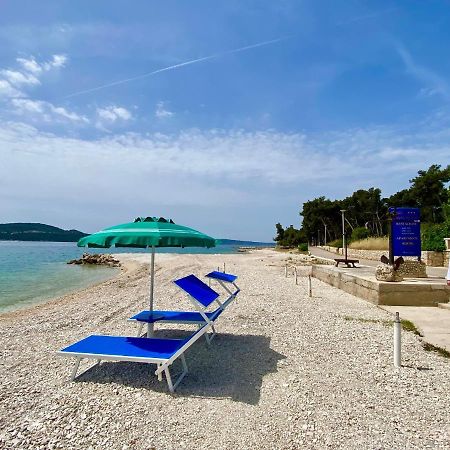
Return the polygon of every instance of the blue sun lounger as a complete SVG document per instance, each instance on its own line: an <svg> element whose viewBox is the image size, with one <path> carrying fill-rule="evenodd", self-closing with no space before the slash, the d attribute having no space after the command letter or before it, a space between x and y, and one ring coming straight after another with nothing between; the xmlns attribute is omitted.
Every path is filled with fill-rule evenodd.
<svg viewBox="0 0 450 450"><path fill-rule="evenodd" d="M176 388L187 373L189 373L184 354L187 349L204 334L205 334L212 324L207 323L187 339L167 339L93 335L87 337L57 352L61 356L68 356L76 358L76 363L71 375L71 382L76 378L81 360L85 358L98 360L95 365L100 364L101 360L116 361L125 361L145 363L153 363L157 365L156 374L160 382L164 371L170 392L174 392ZM183 370L176 381L173 384L169 368L177 358L181 359Z"/></svg>
<svg viewBox="0 0 450 450"><path fill-rule="evenodd" d="M174 283L187 293L189 298L197 311L179 311L157 310L152 311L144 310L128 319L139 323L138 336L142 336L142 330L145 323L156 323L191 324L201 326L207 323L211 323L212 335L204 334L208 343L212 340L216 333L214 327L214 323L219 316L234 299L239 291L239 289L235 283L237 276L220 272L211 272L207 277L217 279L229 294L229 296L225 302L221 303L219 299L219 294L194 275L192 274L180 279L174 281ZM219 306L213 311L207 311L208 307L214 302ZM224 283L230 283L234 285L236 289L233 293ZM214 274L219 274L219 278ZM227 276L226 280L223 276Z"/></svg>
<svg viewBox="0 0 450 450"><path fill-rule="evenodd" d="M232 274L227 273L218 271L212 271L205 276L211 280L216 280L229 295L234 297L240 292L240 288L236 285L237 276ZM233 285L235 289L234 293L228 286Z"/></svg>

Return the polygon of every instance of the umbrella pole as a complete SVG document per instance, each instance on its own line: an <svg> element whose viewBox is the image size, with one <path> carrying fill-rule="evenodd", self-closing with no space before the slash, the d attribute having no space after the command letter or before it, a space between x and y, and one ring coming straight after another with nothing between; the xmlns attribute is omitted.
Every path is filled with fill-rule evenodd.
<svg viewBox="0 0 450 450"><path fill-rule="evenodd" d="M153 308L154 286L154 272L155 250L155 246L152 246L151 258L150 279L150 301L149 303L150 319L153 312ZM147 333L147 337L151 337L153 334L154 326L153 322L149 322L148 324Z"/></svg>

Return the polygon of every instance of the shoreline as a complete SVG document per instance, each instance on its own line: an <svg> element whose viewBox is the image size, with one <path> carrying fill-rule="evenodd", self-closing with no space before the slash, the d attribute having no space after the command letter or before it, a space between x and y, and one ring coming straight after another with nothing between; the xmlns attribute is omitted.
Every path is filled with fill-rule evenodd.
<svg viewBox="0 0 450 450"><path fill-rule="evenodd" d="M125 274L139 267L139 263L134 263L131 261L121 262L121 266L117 268L112 268L118 272L104 280L91 283L83 287L75 288L71 291L64 294L48 298L44 298L35 302L29 303L26 304L17 308L5 311L0 311L0 320L14 318L17 316L26 316L34 313L32 312L40 311L46 308L64 304L72 300L79 295L86 294L88 295L90 290L110 283L121 278Z"/></svg>
<svg viewBox="0 0 450 450"><path fill-rule="evenodd" d="M124 275L132 272L149 265L149 261L150 255L143 252L141 253L111 253L112 256L120 261L122 266L110 269L118 272L102 281L93 282L83 287L75 288L69 292L51 297L42 299L35 302L31 302L19 307L5 311L0 311L0 320L4 319L13 318L17 315L21 316L31 314L35 311L39 311L48 307L64 304L72 300L82 294L88 295L90 290L119 280ZM166 253L162 252L157 254L157 259L166 257L171 258L177 255L193 256L202 255L202 253ZM236 255L242 255L242 253L219 253L215 254L209 254L209 256ZM272 250L268 248L258 248L245 253L250 253L261 250ZM155 268L155 273L158 269L156 261Z"/></svg>

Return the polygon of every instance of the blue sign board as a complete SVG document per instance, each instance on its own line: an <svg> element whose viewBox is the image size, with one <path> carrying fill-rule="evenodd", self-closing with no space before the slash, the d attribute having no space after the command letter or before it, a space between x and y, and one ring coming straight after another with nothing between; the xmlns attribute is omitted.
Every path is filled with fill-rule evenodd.
<svg viewBox="0 0 450 450"><path fill-rule="evenodd" d="M394 256L421 256L420 216L420 212L419 208L395 207L390 207L389 210L393 217L392 224L392 228L393 250Z"/></svg>

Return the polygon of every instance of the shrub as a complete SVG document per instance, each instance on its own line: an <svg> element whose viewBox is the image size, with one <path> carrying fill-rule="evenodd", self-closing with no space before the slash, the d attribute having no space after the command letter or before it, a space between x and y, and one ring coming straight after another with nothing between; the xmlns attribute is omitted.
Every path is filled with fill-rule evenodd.
<svg viewBox="0 0 450 450"><path fill-rule="evenodd" d="M341 248L342 246L342 239L338 239L331 241L327 243L327 245L332 247Z"/></svg>
<svg viewBox="0 0 450 450"><path fill-rule="evenodd" d="M421 229L422 246L422 250L431 251L445 251L445 245L444 238L450 237L450 221L445 222L440 224L422 224Z"/></svg>
<svg viewBox="0 0 450 450"><path fill-rule="evenodd" d="M308 243L300 243L298 247L299 251L304 251L304 252L308 251Z"/></svg>
<svg viewBox="0 0 450 450"><path fill-rule="evenodd" d="M370 235L370 230L364 227L356 227L358 228L354 228L351 234L351 241L357 241L368 238Z"/></svg>

